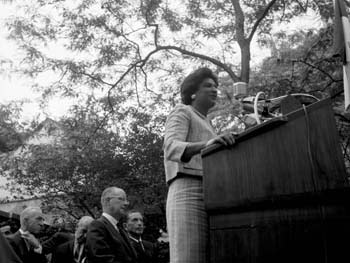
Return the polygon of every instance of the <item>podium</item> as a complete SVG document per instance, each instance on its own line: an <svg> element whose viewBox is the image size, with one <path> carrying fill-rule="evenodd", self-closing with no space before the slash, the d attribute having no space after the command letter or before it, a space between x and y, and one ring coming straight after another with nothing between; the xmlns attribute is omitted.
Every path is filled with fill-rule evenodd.
<svg viewBox="0 0 350 263"><path fill-rule="evenodd" d="M218 145L207 147L202 152L204 175L204 197L206 209L209 216L210 263L250 262L313 262L350 262L350 189L338 138L335 122L329 99L325 99L249 129L237 136L235 145L230 148Z"/></svg>

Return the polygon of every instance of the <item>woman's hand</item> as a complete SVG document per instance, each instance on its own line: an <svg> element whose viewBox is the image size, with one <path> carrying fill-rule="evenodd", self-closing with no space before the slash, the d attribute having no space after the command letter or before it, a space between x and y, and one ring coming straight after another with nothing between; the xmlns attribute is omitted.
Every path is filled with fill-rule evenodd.
<svg viewBox="0 0 350 263"><path fill-rule="evenodd" d="M181 159L182 162L189 162L193 156L200 153L204 148L208 146L216 143L221 144L226 146L230 146L236 143L235 142L234 136L231 132L226 134L220 135L206 142L205 141L197 142L193 142L191 143L186 147Z"/></svg>
<svg viewBox="0 0 350 263"><path fill-rule="evenodd" d="M206 143L206 147L207 146L217 143L227 146L231 146L231 145L235 144L235 142L234 135L231 133L227 133L218 136L210 140Z"/></svg>

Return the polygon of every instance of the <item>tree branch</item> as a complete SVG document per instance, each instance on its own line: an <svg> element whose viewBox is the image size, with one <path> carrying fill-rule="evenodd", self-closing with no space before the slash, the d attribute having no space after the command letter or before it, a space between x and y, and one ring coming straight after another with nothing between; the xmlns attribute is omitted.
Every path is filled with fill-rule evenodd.
<svg viewBox="0 0 350 263"><path fill-rule="evenodd" d="M103 80L99 77L93 75L89 73L83 72L84 71L77 72L72 69L71 70L75 73L76 73L89 77L94 80L103 84L110 86L114 85L112 84L107 82Z"/></svg>
<svg viewBox="0 0 350 263"><path fill-rule="evenodd" d="M298 62L303 63L312 68L316 69L324 74L330 79L334 82L336 82L339 80L336 80L327 72L320 68L305 61L301 60L297 60L294 62Z"/></svg>
<svg viewBox="0 0 350 263"><path fill-rule="evenodd" d="M231 2L234 8L235 12L235 22L237 41L241 47L243 45L244 45L245 40L244 29L244 14L239 2L239 0L231 0Z"/></svg>
<svg viewBox="0 0 350 263"><path fill-rule="evenodd" d="M140 101L138 89L137 78L137 71L135 67L134 72L134 77L135 87L137 100L139 107L143 108L143 107Z"/></svg>
<svg viewBox="0 0 350 263"><path fill-rule="evenodd" d="M261 22L267 15L270 10L277 0L272 0L266 7L264 11L254 24L250 33L248 37L248 38L249 43L252 39L258 27Z"/></svg>
<svg viewBox="0 0 350 263"><path fill-rule="evenodd" d="M145 58L141 60L135 62L131 64L128 68L114 84L112 85L108 91L108 100L112 113L113 111L113 107L112 103L110 99L111 97L111 93L114 88L123 81L126 76L135 68L137 67L142 68L147 62L151 57L153 55L163 50L175 50L181 53L181 54L190 56L202 59L210 62L226 71L229 75L235 82L240 80L237 76L231 69L230 67L225 64L224 64L218 60L208 56L194 52L186 50L176 46L157 46L153 51L149 52Z"/></svg>
<svg viewBox="0 0 350 263"><path fill-rule="evenodd" d="M145 18L147 26L152 27L156 28L155 29L154 34L154 43L155 47L158 47L159 30L159 25L155 23L151 23L148 15L149 11L148 9L145 13Z"/></svg>
<svg viewBox="0 0 350 263"><path fill-rule="evenodd" d="M153 93L154 94L158 96L162 94L159 94L149 88L148 89L147 81L148 83L147 78L148 80L147 75L147 74L144 70L143 68L140 68L142 73L144 76L145 90L146 90Z"/></svg>
<svg viewBox="0 0 350 263"><path fill-rule="evenodd" d="M181 53L182 54L187 55L193 57L199 58L210 62L226 71L228 73L232 80L236 82L240 80L238 76L234 73L230 67L216 59L205 55L190 51L186 50L176 46L160 46L159 45L158 50L175 50Z"/></svg>

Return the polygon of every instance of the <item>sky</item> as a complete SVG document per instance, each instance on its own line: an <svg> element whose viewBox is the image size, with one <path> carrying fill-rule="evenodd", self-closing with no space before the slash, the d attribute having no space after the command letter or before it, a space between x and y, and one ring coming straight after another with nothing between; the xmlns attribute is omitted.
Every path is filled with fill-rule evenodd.
<svg viewBox="0 0 350 263"><path fill-rule="evenodd" d="M31 88L32 80L24 78L18 75L1 70L0 71L1 90L0 97L0 103L6 103L15 100L26 100L26 102L23 106L23 119L30 119L41 111L37 102L36 102L40 97L40 93L36 92ZM0 30L0 60L4 60L17 59L19 51L16 49L15 44L6 39L7 31L4 25L5 19L16 11L13 4L10 4L9 1L0 1L0 23L2 30ZM275 32L282 29L292 32L296 30L299 31L309 27L318 28L322 26L320 19L313 13L309 13L303 17L297 19L288 24L277 24L273 27ZM44 112L41 113L41 118L50 117L54 119L57 118L65 113L72 102L70 101L59 98L53 98ZM253 42L251 47L252 59L251 61L252 67L257 67L264 57L269 56L269 51L260 47L256 42ZM62 51L57 49L59 47L51 47L55 51L52 53L61 53Z"/></svg>

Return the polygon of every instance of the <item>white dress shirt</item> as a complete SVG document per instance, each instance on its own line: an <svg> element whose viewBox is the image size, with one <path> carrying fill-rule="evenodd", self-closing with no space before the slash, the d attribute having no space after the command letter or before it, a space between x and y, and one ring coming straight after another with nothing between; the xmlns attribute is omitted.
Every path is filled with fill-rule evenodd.
<svg viewBox="0 0 350 263"><path fill-rule="evenodd" d="M115 218L107 213L103 212L102 215L103 216L113 225L118 232L119 232L118 225L117 227L118 222Z"/></svg>
<svg viewBox="0 0 350 263"><path fill-rule="evenodd" d="M33 248L34 252L38 253L39 254L43 253L42 252L42 247L40 243L39 242L39 247L35 248ZM30 250L31 246L31 245L27 239L23 237L22 237L25 242L26 245L28 250ZM22 236L28 233L32 235L34 235L29 232L30 231L25 231L20 228L19 231L21 235Z"/></svg>

